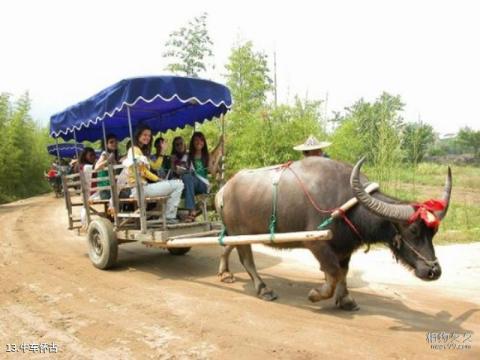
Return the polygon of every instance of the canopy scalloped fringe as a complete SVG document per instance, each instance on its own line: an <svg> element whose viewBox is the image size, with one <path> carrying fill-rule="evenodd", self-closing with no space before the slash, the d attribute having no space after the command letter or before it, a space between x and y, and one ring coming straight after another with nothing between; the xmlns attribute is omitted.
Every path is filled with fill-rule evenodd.
<svg viewBox="0 0 480 360"><path fill-rule="evenodd" d="M129 135L129 126L127 108L130 113L133 127L145 122L154 132L172 130L219 117L229 111L232 106L232 101L229 89L224 85L208 80L175 76L154 76L122 80L104 89L91 97L52 116L50 123L50 135L68 140L76 138L80 141L88 140L95 141L102 138L103 131L102 127L122 139Z"/></svg>
<svg viewBox="0 0 480 360"><path fill-rule="evenodd" d="M55 157L58 153L61 157L69 157L73 156L77 152L82 152L84 148L83 144L61 143L59 144L51 144L47 146L47 151L50 155L54 155Z"/></svg>
<svg viewBox="0 0 480 360"><path fill-rule="evenodd" d="M85 123L81 123L78 127L74 126L65 130L61 130L57 132L49 133L53 137L58 137L62 134L66 134L65 135L74 131L79 131L83 128L87 128L91 125L95 125L99 122L104 120L106 116L113 117L113 115L122 111L123 107L127 106L131 107L135 105L139 100L143 100L144 102L149 103L153 102L157 98L161 99L166 102L169 102L176 98L178 100L183 103L187 103L193 101L197 102L198 104L203 105L210 103L216 107L224 106L228 109L231 109L232 103L229 105L223 101L216 103L209 99L203 102L201 102L197 97L191 97L187 99L182 99L176 94L169 98L165 98L158 94L156 96L148 100L140 96L131 103L123 102L120 107L115 107L112 111L108 112L108 111L103 114L95 119L89 120ZM205 120L212 120L210 118Z"/></svg>

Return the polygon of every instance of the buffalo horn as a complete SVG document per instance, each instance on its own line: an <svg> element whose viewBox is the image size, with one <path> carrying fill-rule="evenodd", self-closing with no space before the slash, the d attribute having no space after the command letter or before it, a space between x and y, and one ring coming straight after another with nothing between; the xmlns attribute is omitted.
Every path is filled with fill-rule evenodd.
<svg viewBox="0 0 480 360"><path fill-rule="evenodd" d="M436 212L436 215L440 220L443 219L447 212L449 205L451 195L452 185L452 178L451 169L452 168L448 167L448 172L445 183L443 196L442 198L446 205L443 211Z"/></svg>
<svg viewBox="0 0 480 360"><path fill-rule="evenodd" d="M414 212L413 206L402 204L391 204L377 199L371 196L365 191L360 179L360 168L365 160L365 156L357 162L352 171L350 179L350 183L353 193L360 203L372 212L381 217L394 221L408 221L411 216Z"/></svg>

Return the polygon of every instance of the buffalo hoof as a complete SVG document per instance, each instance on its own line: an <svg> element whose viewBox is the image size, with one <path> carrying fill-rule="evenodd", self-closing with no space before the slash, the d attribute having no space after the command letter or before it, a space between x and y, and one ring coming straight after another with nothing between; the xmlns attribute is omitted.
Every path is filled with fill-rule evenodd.
<svg viewBox="0 0 480 360"><path fill-rule="evenodd" d="M357 311L360 309L356 302L350 295L346 295L345 297L339 298L336 299L336 306L341 309L347 311Z"/></svg>
<svg viewBox="0 0 480 360"><path fill-rule="evenodd" d="M331 287L325 284L320 287L322 288L315 288L311 289L308 295L308 299L312 302L317 302L322 300L331 298L333 296L333 292Z"/></svg>
<svg viewBox="0 0 480 360"><path fill-rule="evenodd" d="M312 302L317 302L321 300L323 300L323 298L318 290L314 288L315 289L311 289L308 295L308 299Z"/></svg>
<svg viewBox="0 0 480 360"><path fill-rule="evenodd" d="M220 274L219 273L220 280L221 282L228 283L234 283L236 279L235 278L233 274L227 271Z"/></svg>
<svg viewBox="0 0 480 360"><path fill-rule="evenodd" d="M277 299L278 297L278 295L272 290L266 287L262 287L258 295L259 298L266 301L273 301Z"/></svg>

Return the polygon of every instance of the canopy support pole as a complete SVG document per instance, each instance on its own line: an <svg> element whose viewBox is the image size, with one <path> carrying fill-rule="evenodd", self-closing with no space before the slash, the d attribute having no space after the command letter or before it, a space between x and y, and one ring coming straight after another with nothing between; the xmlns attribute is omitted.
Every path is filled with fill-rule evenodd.
<svg viewBox="0 0 480 360"><path fill-rule="evenodd" d="M135 146L132 127L131 118L130 108L131 107L127 106L127 112L129 129L131 145L130 150L132 151L133 167L134 165L135 176L137 195L140 212L140 225L141 233L144 234L147 232L146 207L144 194L138 167L136 161L134 148Z"/></svg>
<svg viewBox="0 0 480 360"><path fill-rule="evenodd" d="M111 189L110 192L111 203L113 204L114 212L114 216L113 214L115 228L119 227L118 226L118 218L117 216L119 207L118 202L118 196L117 189L115 181L115 170L114 170L111 162L107 159L107 167L109 180ZM103 151L108 154L108 147L105 126L105 121L102 121L103 146Z"/></svg>
<svg viewBox="0 0 480 360"><path fill-rule="evenodd" d="M81 166L78 152L77 141L76 133L75 128L73 132L75 144L75 151L77 159L77 164L78 164L81 189L82 195L83 205L86 215L86 220L87 226L89 225L91 220L88 201L89 195L87 192L88 187L87 186L85 175Z"/></svg>
<svg viewBox="0 0 480 360"><path fill-rule="evenodd" d="M102 125L103 141L103 150L106 151L107 151L107 143L105 127L105 123L106 122L102 121Z"/></svg>
<svg viewBox="0 0 480 360"><path fill-rule="evenodd" d="M221 158L220 179L220 187L222 187L225 183L225 132L225 118L224 120L225 115L223 113L221 116L221 135L223 140L221 146L221 154L222 152Z"/></svg>
<svg viewBox="0 0 480 360"><path fill-rule="evenodd" d="M75 145L75 150L77 161L78 163L80 159L79 158L78 150L77 145L77 141L76 132L74 128L73 132Z"/></svg>
<svg viewBox="0 0 480 360"><path fill-rule="evenodd" d="M61 164L60 163L61 160L60 159L58 139L59 138L55 138L56 146L56 151L57 157L58 167L59 168ZM58 173L58 168L57 170Z"/></svg>
<svg viewBox="0 0 480 360"><path fill-rule="evenodd" d="M65 205L69 216L68 215L69 221L69 229L73 226L71 214L71 208L69 205L69 200L66 198L69 197L68 191L69 191L67 186L66 185L66 177L65 179L66 174L63 173L62 169L58 143L58 139L56 136L55 141L56 145L57 161L58 162L57 169L57 176L61 176L60 177L62 183L62 187L64 194Z"/></svg>

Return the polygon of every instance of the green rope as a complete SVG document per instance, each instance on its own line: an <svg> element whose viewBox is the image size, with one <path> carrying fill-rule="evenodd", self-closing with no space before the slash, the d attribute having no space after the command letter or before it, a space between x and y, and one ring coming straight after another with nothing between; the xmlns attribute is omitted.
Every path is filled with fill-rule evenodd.
<svg viewBox="0 0 480 360"><path fill-rule="evenodd" d="M218 240L219 244L223 246L225 245L224 240L224 239L226 232L226 228L222 220L222 229L219 235L219 239Z"/></svg>
<svg viewBox="0 0 480 360"><path fill-rule="evenodd" d="M273 244L274 241L276 224L277 219L276 218L277 198L278 183L273 183L273 187L272 208L272 214L270 220L269 228L270 234L270 240Z"/></svg>
<svg viewBox="0 0 480 360"><path fill-rule="evenodd" d="M224 223L223 214L223 193L222 196L222 200L220 208L220 218L222 225L222 229L219 235L218 241L221 246L225 246L224 239L224 238L226 234L226 227Z"/></svg>
<svg viewBox="0 0 480 360"><path fill-rule="evenodd" d="M333 217L330 217L328 218L323 222L319 225L317 229L320 230L322 230L329 226L333 221Z"/></svg>

